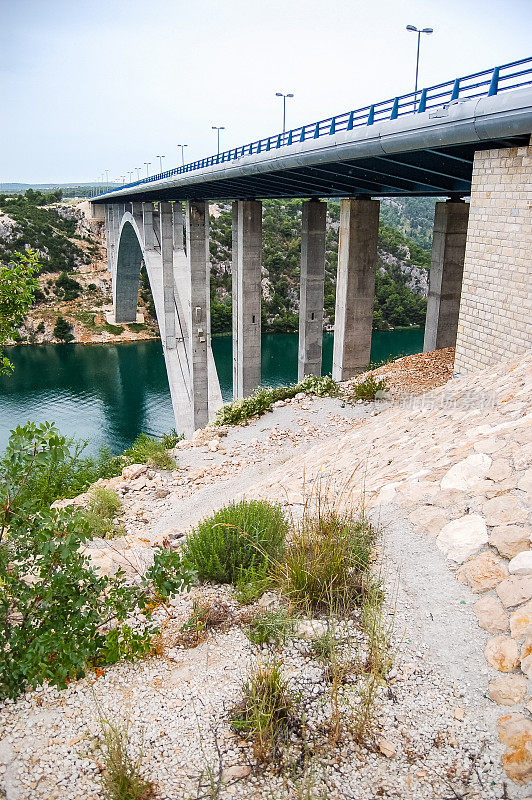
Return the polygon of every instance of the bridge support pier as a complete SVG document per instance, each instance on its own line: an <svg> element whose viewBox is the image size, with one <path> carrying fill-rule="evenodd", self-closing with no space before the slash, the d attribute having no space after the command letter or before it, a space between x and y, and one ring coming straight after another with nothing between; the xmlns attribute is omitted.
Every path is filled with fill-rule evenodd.
<svg viewBox="0 0 532 800"><path fill-rule="evenodd" d="M232 260L233 347L233 398L238 399L248 396L260 385L261 369L261 277L262 243L262 205L260 201L237 201L233 203L232 232L233 251Z"/></svg>
<svg viewBox="0 0 532 800"><path fill-rule="evenodd" d="M298 380L302 380L305 375L321 376L322 357L323 313L325 264L326 219L327 205L324 201L312 200L303 202L302 212L301 261L299 327Z"/></svg>
<svg viewBox="0 0 532 800"><path fill-rule="evenodd" d="M336 294L334 343L332 377L338 381L345 380L364 370L369 364L370 356L374 298L380 202L376 200L351 198L341 201L337 281Z"/></svg>
<svg viewBox="0 0 532 800"><path fill-rule="evenodd" d="M435 210L434 226L427 309L423 350L428 351L455 346L457 333L469 213L469 204L462 201L449 201L436 203Z"/></svg>
<svg viewBox="0 0 532 800"><path fill-rule="evenodd" d="M186 246L189 268L189 282L191 321L189 335L190 349L190 388L192 401L194 430L205 426L209 420L209 383L208 350L209 309L208 305L209 289L208 279L209 273L207 256L208 250L208 205L203 201L188 201L186 205L186 226L187 242Z"/></svg>

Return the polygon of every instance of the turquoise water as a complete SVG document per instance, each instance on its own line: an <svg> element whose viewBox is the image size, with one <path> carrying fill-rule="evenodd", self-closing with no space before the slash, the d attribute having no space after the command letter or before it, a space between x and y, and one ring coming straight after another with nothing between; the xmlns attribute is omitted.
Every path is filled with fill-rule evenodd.
<svg viewBox="0 0 532 800"><path fill-rule="evenodd" d="M55 422L64 434L90 440L89 450L94 451L106 443L115 453L125 449L140 432L159 435L173 428L174 423L161 345L159 340L116 345L30 345L10 348L9 357L16 367L13 376L0 376L0 452L4 448L11 429L30 420ZM294 334L262 336L262 382L266 387L293 383L297 378L298 337ZM423 342L423 330L408 329L373 333L371 361L379 361L392 356L421 352ZM213 339L213 349L224 400L230 400L232 391L231 337ZM331 372L333 333L324 333L323 373Z"/></svg>

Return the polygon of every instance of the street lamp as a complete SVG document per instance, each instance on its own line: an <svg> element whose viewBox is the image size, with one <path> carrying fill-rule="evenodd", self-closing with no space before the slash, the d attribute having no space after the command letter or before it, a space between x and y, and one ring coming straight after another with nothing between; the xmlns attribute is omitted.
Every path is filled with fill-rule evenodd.
<svg viewBox="0 0 532 800"><path fill-rule="evenodd" d="M132 183L133 178L132 180L133 173L132 171L128 171L129 183Z"/></svg>
<svg viewBox="0 0 532 800"><path fill-rule="evenodd" d="M158 155L157 158L159 158L160 164L160 173L164 172L163 171L162 160L166 157L163 155Z"/></svg>
<svg viewBox="0 0 532 800"><path fill-rule="evenodd" d="M139 167L135 168L135 169L137 173L137 180L140 180L140 176L141 168Z"/></svg>
<svg viewBox="0 0 532 800"><path fill-rule="evenodd" d="M212 129L217 131L217 153L219 156L220 148L220 132L221 130L225 130L225 126L212 126Z"/></svg>
<svg viewBox="0 0 532 800"><path fill-rule="evenodd" d="M146 167L146 178L150 177L149 176L149 174L148 169L151 164L151 162L144 162L144 164Z"/></svg>
<svg viewBox="0 0 532 800"><path fill-rule="evenodd" d="M107 189L109 186L109 170L107 169L105 170L106 178L106 183Z"/></svg>
<svg viewBox="0 0 532 800"><path fill-rule="evenodd" d="M178 144L177 147L180 148L181 148L181 153L182 163L183 167L185 165L184 154L184 148L188 146L187 144Z"/></svg>
<svg viewBox="0 0 532 800"><path fill-rule="evenodd" d="M282 97L283 99L283 135L284 135L286 127L286 99L289 98L293 98L294 94L290 93L286 93L286 94L278 92L276 94L277 97Z"/></svg>
<svg viewBox="0 0 532 800"><path fill-rule="evenodd" d="M419 29L412 25L407 25L406 30L418 33L417 34L417 52L416 63L415 86L414 111L415 113L416 109L417 103L418 79L419 64L420 46L420 37L422 33L427 34L433 34L433 28L429 28Z"/></svg>

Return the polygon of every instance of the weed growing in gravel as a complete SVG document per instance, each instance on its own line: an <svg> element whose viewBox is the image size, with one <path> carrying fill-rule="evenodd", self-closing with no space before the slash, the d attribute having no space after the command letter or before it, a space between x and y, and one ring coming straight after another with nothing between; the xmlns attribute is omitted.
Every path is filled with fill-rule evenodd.
<svg viewBox="0 0 532 800"><path fill-rule="evenodd" d="M378 380L371 374L363 380L353 386L353 390L351 395L351 399L356 401L357 400L372 401L379 398L380 393L384 394L388 391L388 387L384 379Z"/></svg>
<svg viewBox="0 0 532 800"><path fill-rule="evenodd" d="M372 590L373 582L369 572L372 550L376 536L374 529L363 516L338 512L334 508L320 507L315 515L306 510L299 527L286 550L284 558L279 567L278 578L280 589L293 604L314 610L320 608L333 610L339 607L348 608L353 605L360 605L365 595Z"/></svg>
<svg viewBox="0 0 532 800"><path fill-rule="evenodd" d="M105 768L103 775L104 786L109 800L151 800L154 796L154 787L152 783L141 776L140 769L142 762L142 755L140 751L134 759L130 754L130 749L127 724L122 725L111 722L107 717L100 717L101 731L101 747Z"/></svg>
<svg viewBox="0 0 532 800"><path fill-rule="evenodd" d="M142 433L135 440L130 448L124 451L123 455L128 463L137 463L148 464L160 469L173 469L176 465L174 458L167 451L169 441L174 443L170 446L175 446L174 438L158 440L151 437L146 434Z"/></svg>
<svg viewBox="0 0 532 800"><path fill-rule="evenodd" d="M185 561L193 566L201 580L210 580L220 583L230 583L234 585L250 574L265 572L264 568L270 560L279 558L282 553L289 526L280 506L262 501L243 501L225 506L212 516L203 520L188 538L184 546L183 551Z"/></svg>
<svg viewBox="0 0 532 800"><path fill-rule="evenodd" d="M110 538L124 533L124 529L114 522L114 517L122 510L122 504L116 492L112 490L102 487L93 487L90 491L90 496L88 506L82 513L93 536L103 538Z"/></svg>
<svg viewBox="0 0 532 800"><path fill-rule="evenodd" d="M288 610L280 608L276 610L263 612L254 617L246 631L248 638L254 643L261 646L265 644L271 644L277 648L288 638L293 634L295 628L294 621L290 616Z"/></svg>
<svg viewBox="0 0 532 800"><path fill-rule="evenodd" d="M218 411L213 424L219 426L241 424L252 417L259 416L271 410L273 405L276 401L289 399L300 393L321 396L337 396L339 392L339 386L330 376L318 377L310 375L298 383L288 386L257 389L251 396L226 404Z"/></svg>
<svg viewBox="0 0 532 800"><path fill-rule="evenodd" d="M214 628L222 624L231 618L231 612L227 604L220 600L210 601L207 599L194 599L192 612L189 618L181 627L180 632L175 643L176 644L189 648L195 647L205 639L209 629Z"/></svg>
<svg viewBox="0 0 532 800"><path fill-rule="evenodd" d="M258 664L252 668L243 688L243 701L233 712L232 725L236 731L252 739L255 758L262 763L268 763L277 756L280 747L288 741L294 706L294 702L279 663L275 661L269 664Z"/></svg>

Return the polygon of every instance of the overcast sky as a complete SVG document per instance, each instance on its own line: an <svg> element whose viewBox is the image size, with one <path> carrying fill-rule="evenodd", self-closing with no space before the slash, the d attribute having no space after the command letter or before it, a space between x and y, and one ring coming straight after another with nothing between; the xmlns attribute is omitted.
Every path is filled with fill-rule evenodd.
<svg viewBox="0 0 532 800"><path fill-rule="evenodd" d="M187 161L216 152L214 125L223 125L222 142L223 149L277 132L282 124L282 107L276 91L293 92L296 98L288 101L287 126L294 126L413 90L416 35L405 30L405 24L434 27L434 34L422 38L420 87L532 55L532 0L0 0L0 63L1 75L0 182L63 182L96 180L106 168L114 178L151 161L151 171L159 171L157 154L165 154L164 168L178 164L177 143L187 143Z"/></svg>

